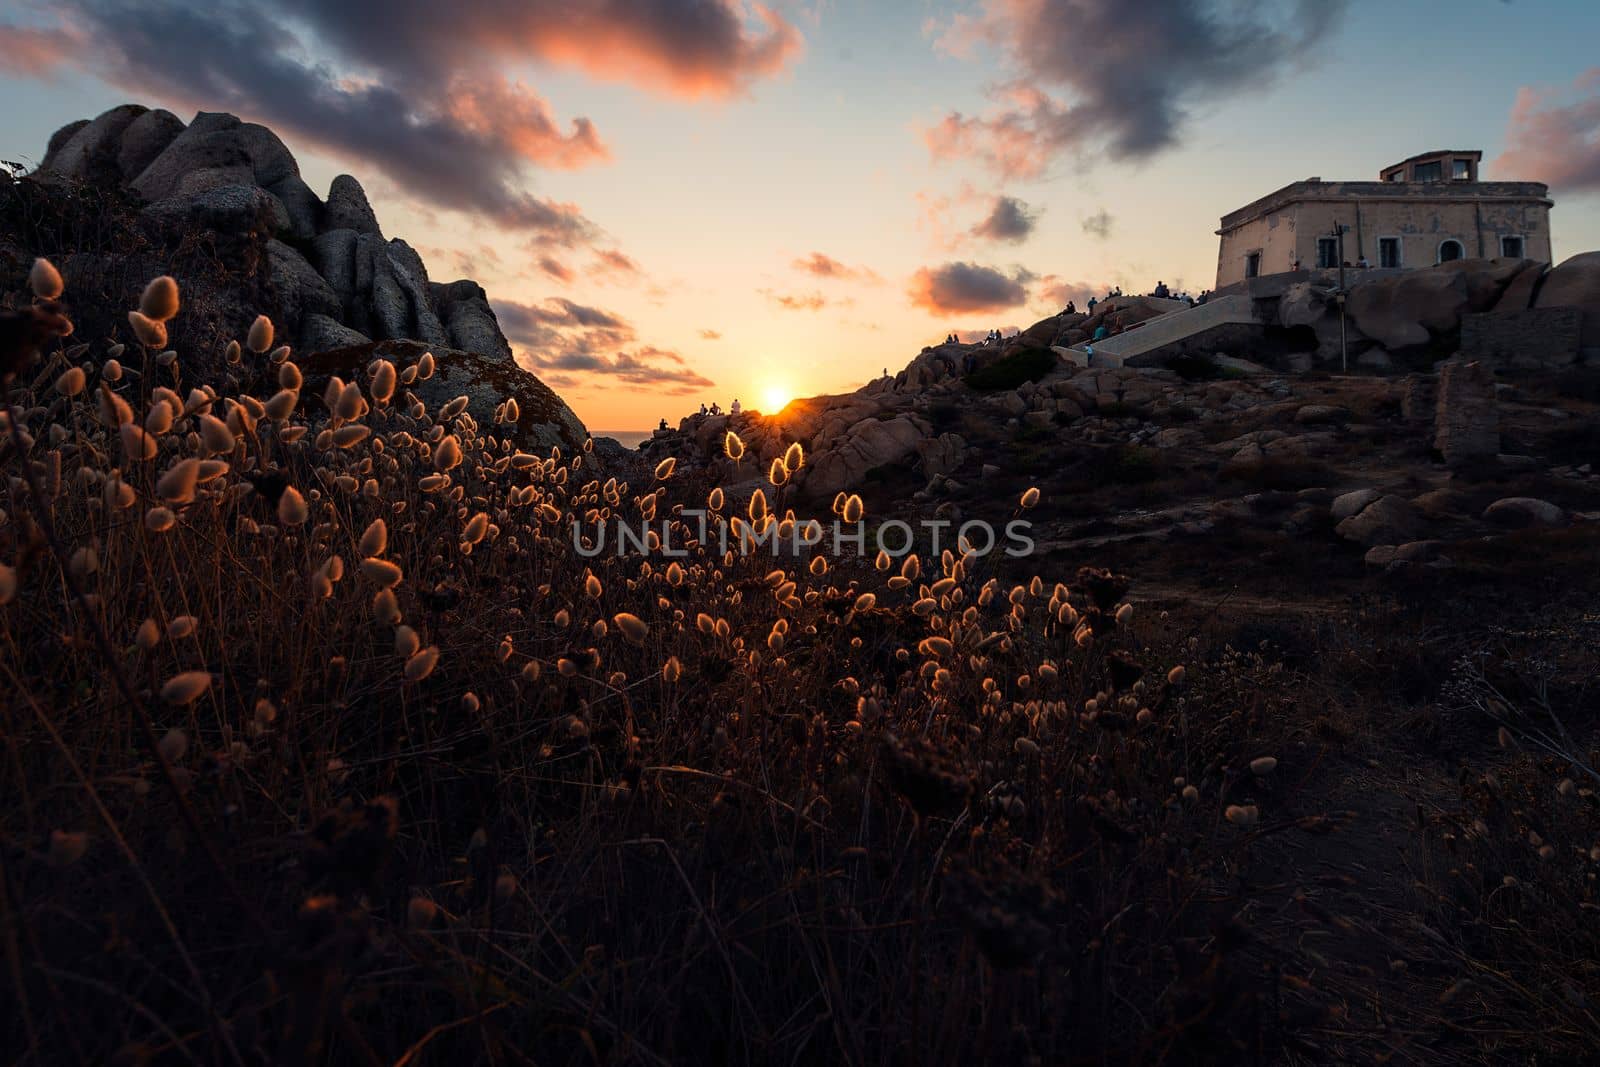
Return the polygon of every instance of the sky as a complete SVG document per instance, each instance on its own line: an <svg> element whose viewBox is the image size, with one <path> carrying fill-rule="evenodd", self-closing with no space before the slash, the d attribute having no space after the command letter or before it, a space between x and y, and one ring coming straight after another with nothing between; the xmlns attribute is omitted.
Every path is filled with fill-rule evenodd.
<svg viewBox="0 0 1600 1067"><path fill-rule="evenodd" d="M1486 177L1550 183L1556 260L1600 245L1600 5L1589 0L1012 0L772 0L278 0L0 0L0 158L36 163L54 129L127 101L170 108L187 122L197 110L225 110L275 129L319 194L339 172L360 178L387 234L420 250L435 281L471 276L485 287L520 362L557 389L592 430L640 429L714 402L771 411L791 397L851 391L948 334L1020 328L1107 287L1204 290L1215 278L1217 219L1271 190L1307 177L1374 179L1382 166L1430 149L1482 148Z"/></svg>

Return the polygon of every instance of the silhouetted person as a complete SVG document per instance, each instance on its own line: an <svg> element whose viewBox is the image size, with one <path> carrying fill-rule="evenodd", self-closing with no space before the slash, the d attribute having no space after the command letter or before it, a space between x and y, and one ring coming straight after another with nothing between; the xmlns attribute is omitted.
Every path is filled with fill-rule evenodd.
<svg viewBox="0 0 1600 1067"><path fill-rule="evenodd" d="M1088 314L1092 316L1098 301L1097 297L1091 296L1086 305Z"/></svg>
<svg viewBox="0 0 1600 1067"><path fill-rule="evenodd" d="M1074 301L1069 300L1064 311L1064 314L1076 314L1076 306Z"/></svg>
<svg viewBox="0 0 1600 1067"><path fill-rule="evenodd" d="M1152 294L1155 298L1168 298L1170 294L1169 290L1164 281L1159 280Z"/></svg>

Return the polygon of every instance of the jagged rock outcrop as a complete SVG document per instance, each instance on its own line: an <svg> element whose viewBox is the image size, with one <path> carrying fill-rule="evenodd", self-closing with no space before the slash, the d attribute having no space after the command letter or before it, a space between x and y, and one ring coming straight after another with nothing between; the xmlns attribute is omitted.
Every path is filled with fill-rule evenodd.
<svg viewBox="0 0 1600 1067"><path fill-rule="evenodd" d="M326 229L350 229L359 234L367 234L382 238L382 234L375 215L360 184L353 176L339 175L331 183L328 197L324 210L324 224Z"/></svg>
<svg viewBox="0 0 1600 1067"><path fill-rule="evenodd" d="M819 498L859 486L867 473L876 468L901 462L914 455L926 432L911 417L900 415L887 420L865 419L850 428L839 441L815 455L802 472L802 485L809 494Z"/></svg>
<svg viewBox="0 0 1600 1067"><path fill-rule="evenodd" d="M296 249L278 240L270 240L267 245L270 277L288 320L304 324L306 315L318 315L337 321L342 309L340 299L329 284Z"/></svg>
<svg viewBox="0 0 1600 1067"><path fill-rule="evenodd" d="M1286 328L1310 328L1316 342L1315 356L1318 360L1327 362L1339 359L1343 345L1353 344L1358 348L1367 341L1365 335L1347 319L1342 337L1337 306L1332 294L1328 290L1314 286L1307 282L1298 282L1289 286L1278 302L1278 324Z"/></svg>
<svg viewBox="0 0 1600 1067"><path fill-rule="evenodd" d="M481 286L467 278L446 284L432 283L431 290L435 306L447 332L452 347L508 359L512 356L510 346L499 327L498 321Z"/></svg>
<svg viewBox="0 0 1600 1067"><path fill-rule="evenodd" d="M967 456L967 443L958 433L946 432L934 438L918 442L917 447L924 473L930 479L948 475L959 469Z"/></svg>
<svg viewBox="0 0 1600 1067"><path fill-rule="evenodd" d="M322 351L373 351L373 343L418 344L433 349L440 369L431 388L471 397L473 414L486 423L500 398L518 396L525 436L573 448L587 435L567 405L517 364L483 289L474 281L433 282L420 255L402 239L386 239L360 182L346 174L333 179L325 202L305 183L293 154L270 129L221 112L199 112L187 126L169 112L128 104L62 128L53 136L35 179L44 183L71 181L114 185L132 195L141 229L159 246L174 247L192 233L217 234L216 248L247 281L230 280L229 294L204 292L216 279L189 278L173 267L187 293L216 299L186 300L186 307L245 302L272 315L280 336L306 357Z"/></svg>
<svg viewBox="0 0 1600 1067"><path fill-rule="evenodd" d="M1349 317L1362 333L1391 351L1426 345L1436 333L1443 333L1456 327L1469 302L1466 273L1459 271L1421 270L1407 273L1358 286L1350 292L1346 305Z"/></svg>

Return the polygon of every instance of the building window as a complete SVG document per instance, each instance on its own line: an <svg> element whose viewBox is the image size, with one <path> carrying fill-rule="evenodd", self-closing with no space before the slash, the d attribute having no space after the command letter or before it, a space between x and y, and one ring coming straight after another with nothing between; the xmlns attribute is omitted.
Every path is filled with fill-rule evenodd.
<svg viewBox="0 0 1600 1067"><path fill-rule="evenodd" d="M1261 255L1260 251L1247 254L1245 264L1245 278L1251 278L1258 277L1260 273Z"/></svg>
<svg viewBox="0 0 1600 1067"><path fill-rule="evenodd" d="M1416 182L1437 182L1443 180L1442 161L1415 164L1412 169L1412 180Z"/></svg>
<svg viewBox="0 0 1600 1067"><path fill-rule="evenodd" d="M1386 180L1392 182L1401 182L1405 180L1405 173L1403 167L1390 172L1386 177Z"/></svg>
<svg viewBox="0 0 1600 1067"><path fill-rule="evenodd" d="M1500 236L1500 253L1502 257L1519 259L1525 257L1525 248L1523 236L1517 235L1513 236Z"/></svg>
<svg viewBox="0 0 1600 1067"><path fill-rule="evenodd" d="M1451 176L1453 180L1469 180L1471 175L1470 171L1471 161L1467 159L1458 159L1452 160L1452 169Z"/></svg>
<svg viewBox="0 0 1600 1067"><path fill-rule="evenodd" d="M1379 268L1396 269L1402 267L1401 249L1402 247L1400 237L1380 237L1378 241L1379 259Z"/></svg>
<svg viewBox="0 0 1600 1067"><path fill-rule="evenodd" d="M1453 239L1447 239L1440 244L1438 254L1438 262L1442 263L1464 259L1465 252L1464 247L1460 241Z"/></svg>
<svg viewBox="0 0 1600 1067"><path fill-rule="evenodd" d="M1324 269L1335 268L1339 265L1337 251L1338 241L1333 237L1318 237L1317 242L1317 266Z"/></svg>

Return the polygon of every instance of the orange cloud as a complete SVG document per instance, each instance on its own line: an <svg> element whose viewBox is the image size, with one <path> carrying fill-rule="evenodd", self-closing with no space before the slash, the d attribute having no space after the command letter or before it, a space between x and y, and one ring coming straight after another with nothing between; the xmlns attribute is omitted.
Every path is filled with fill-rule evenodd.
<svg viewBox="0 0 1600 1067"><path fill-rule="evenodd" d="M81 44L76 34L66 28L17 27L5 27L6 44L0 51L0 71L23 77L41 77L72 57Z"/></svg>
<svg viewBox="0 0 1600 1067"><path fill-rule="evenodd" d="M508 16L507 35L513 44L520 42L529 54L551 62L573 66L596 78L640 84L687 98L729 96L743 91L751 81L780 72L803 53L803 38L795 27L772 9L760 4L753 7L765 33L748 35L736 6L723 0L703 0L679 5L634 4L615 1L561 5L529 5Z"/></svg>
<svg viewBox="0 0 1600 1067"><path fill-rule="evenodd" d="M794 260L792 266L797 270L823 279L871 282L875 283L881 281L881 277L875 272L866 267L851 267L821 252L813 252L808 255Z"/></svg>
<svg viewBox="0 0 1600 1067"><path fill-rule="evenodd" d="M486 143L500 145L510 155L538 165L556 169L573 169L612 158L609 149L601 142L591 121L582 117L572 120L572 133L563 135L545 101L519 82L514 84L497 77L468 80L459 79L453 83L443 106L451 119L474 137Z"/></svg>
<svg viewBox="0 0 1600 1067"><path fill-rule="evenodd" d="M1600 189L1600 66L1586 71L1572 83L1572 93L1579 98L1562 105L1560 91L1541 91L1527 86L1519 89L1509 118L1505 151L1491 162L1494 175L1505 180L1537 180L1566 191Z"/></svg>

